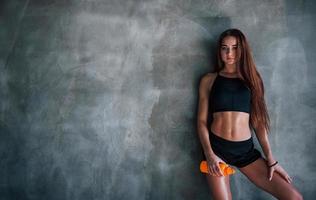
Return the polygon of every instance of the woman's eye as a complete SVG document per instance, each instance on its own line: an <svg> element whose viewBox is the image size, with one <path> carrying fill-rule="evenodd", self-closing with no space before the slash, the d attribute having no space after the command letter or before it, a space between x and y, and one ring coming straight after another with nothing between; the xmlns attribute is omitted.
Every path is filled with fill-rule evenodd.
<svg viewBox="0 0 316 200"><path fill-rule="evenodd" d="M226 50L230 48L225 47L221 47L222 50ZM232 47L232 49L237 49L237 47Z"/></svg>

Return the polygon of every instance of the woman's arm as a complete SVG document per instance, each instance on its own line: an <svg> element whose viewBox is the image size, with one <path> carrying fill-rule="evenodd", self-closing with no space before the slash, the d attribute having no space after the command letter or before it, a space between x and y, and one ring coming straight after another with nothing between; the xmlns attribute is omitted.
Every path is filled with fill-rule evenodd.
<svg viewBox="0 0 316 200"><path fill-rule="evenodd" d="M272 165L276 162L272 154L272 152L269 144L268 137L267 133L265 128L256 128L255 131L256 135L261 146L266 157L268 166L271 165L273 166L272 167L268 167L268 179L271 181L274 171L278 172L284 179L290 183L292 182L292 180L290 176L287 173L279 164L277 165Z"/></svg>
<svg viewBox="0 0 316 200"><path fill-rule="evenodd" d="M268 162L268 164L271 164L275 162L275 160L272 154L272 150L271 150L270 146L266 129L263 127L259 127L261 128L256 128L255 131L256 136L261 146L265 156Z"/></svg>
<svg viewBox="0 0 316 200"><path fill-rule="evenodd" d="M209 89L208 89L210 81L210 75L206 75L201 79L199 89L199 102L198 109L197 126L197 130L199 137L201 143L206 157L209 158L215 154L212 150L209 138L209 132L207 127L208 107Z"/></svg>

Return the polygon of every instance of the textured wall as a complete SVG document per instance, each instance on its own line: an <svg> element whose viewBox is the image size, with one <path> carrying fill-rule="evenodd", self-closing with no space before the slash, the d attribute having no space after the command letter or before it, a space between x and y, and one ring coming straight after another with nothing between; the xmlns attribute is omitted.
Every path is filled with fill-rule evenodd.
<svg viewBox="0 0 316 200"><path fill-rule="evenodd" d="M271 147L274 155L293 178L294 184L308 200L315 198L316 162L314 152L316 145L316 97L315 93L316 81L314 34L316 30L316 4L311 1L262 1L258 0L222 1L155 0L149 1L105 0L7 0L0 3L0 151L1 155L0 170L0 199L168 199L208 199L210 194L205 177L199 172L198 165L202 158L201 147L196 131L197 91L200 77L212 68L214 45L219 33L230 27L240 28L248 37L258 69L263 76L266 92L266 98L272 123ZM230 179L234 199L273 199L270 195L257 188L239 172Z"/></svg>

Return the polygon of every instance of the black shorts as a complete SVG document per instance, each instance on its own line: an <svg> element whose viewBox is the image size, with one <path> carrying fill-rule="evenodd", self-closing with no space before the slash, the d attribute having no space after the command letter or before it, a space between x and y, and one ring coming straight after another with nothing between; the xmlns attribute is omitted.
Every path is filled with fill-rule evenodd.
<svg viewBox="0 0 316 200"><path fill-rule="evenodd" d="M240 168L245 166L253 162L259 158L262 157L261 152L254 148L253 139L252 137L246 140L242 141L233 141L227 140L212 133L212 131L209 131L210 141L213 152L225 162L230 165L236 166L236 167ZM204 159L207 159L206 158L203 152Z"/></svg>

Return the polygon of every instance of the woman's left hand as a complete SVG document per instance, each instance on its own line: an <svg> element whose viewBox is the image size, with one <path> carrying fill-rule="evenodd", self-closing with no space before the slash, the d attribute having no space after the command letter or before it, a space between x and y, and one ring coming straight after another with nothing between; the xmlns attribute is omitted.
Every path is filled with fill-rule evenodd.
<svg viewBox="0 0 316 200"><path fill-rule="evenodd" d="M290 177L284 169L278 164L275 165L271 167L268 167L269 173L268 172L269 176L269 181L271 181L273 176L274 171L275 172L278 172L281 176L282 177L289 183L293 182L292 181L291 177Z"/></svg>

